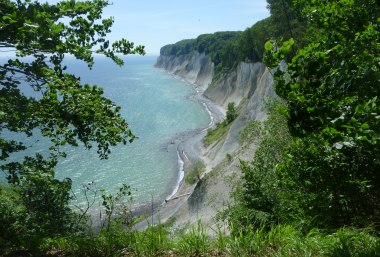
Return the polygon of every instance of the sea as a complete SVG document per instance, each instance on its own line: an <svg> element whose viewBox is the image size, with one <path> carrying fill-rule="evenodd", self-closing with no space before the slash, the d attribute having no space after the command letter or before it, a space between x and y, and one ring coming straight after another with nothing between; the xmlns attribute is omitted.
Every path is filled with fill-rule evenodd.
<svg viewBox="0 0 380 257"><path fill-rule="evenodd" d="M69 72L81 77L82 83L95 84L104 89L104 96L110 99L117 105L121 107L121 112L133 133L138 137L133 143L113 147L108 160L100 160L95 150L85 150L82 144L77 147L65 147L67 157L60 160L56 168L56 178L61 179L68 178L72 180L76 204L84 204L86 200L82 190L85 185L95 185L96 189L104 189L108 193L115 194L122 184L127 184L132 188L133 206L143 205L153 200L157 202L162 201L174 193L182 177L183 163L177 150L178 137L206 128L210 122L210 115L206 108L198 99L194 86L160 69L153 67L158 56L124 56L125 66L119 67L106 57L96 57L94 67L90 70L85 63L69 58L65 61ZM12 156L12 158L20 158L24 155L37 153L47 154L50 142L38 135L38 130L33 138L27 138L20 135L9 135L17 139L24 140L29 147L25 153Z"/></svg>

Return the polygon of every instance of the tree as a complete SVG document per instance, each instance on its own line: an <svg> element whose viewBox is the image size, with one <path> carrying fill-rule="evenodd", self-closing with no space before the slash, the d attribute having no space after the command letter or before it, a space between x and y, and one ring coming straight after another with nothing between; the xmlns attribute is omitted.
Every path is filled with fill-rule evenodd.
<svg viewBox="0 0 380 257"><path fill-rule="evenodd" d="M292 49L285 57L285 61L290 61L293 56L298 49L300 49L307 44L314 41L315 35L319 36L319 30L314 25L313 27L311 23L307 23L307 19L301 15L302 9L302 5L295 5L293 0L267 0L268 5L267 6L271 14L269 21L272 25L272 29L270 34L267 34L267 38L274 38L277 40L288 40L292 38L295 42L295 44Z"/></svg>
<svg viewBox="0 0 380 257"><path fill-rule="evenodd" d="M235 107L235 103L233 102L229 102L227 107L226 118L227 124L231 123L238 115L238 114Z"/></svg>
<svg viewBox="0 0 380 257"><path fill-rule="evenodd" d="M276 71L276 93L284 99L288 106L288 122L291 133L298 138L285 155L285 161L277 167L289 200L287 205L295 212L309 219L314 219L321 225L336 227L343 225L366 225L379 222L380 180L379 172L380 140L380 110L379 69L380 44L379 19L380 9L379 2L374 0L312 1L297 0L297 5L303 12L304 18L312 25L324 32L315 41L300 49L288 65L286 73L280 70ZM266 48L272 51L280 60L293 42L289 41L282 47L276 47L268 43Z"/></svg>
<svg viewBox="0 0 380 257"><path fill-rule="evenodd" d="M78 1L72 0L62 1L56 4L41 3L29 0L1 0L0 5L0 51L14 53L15 57L0 65L0 124L1 169L7 172L8 181L19 188L19 192L29 215L41 219L40 225L47 221L43 217L50 217L52 225L61 214L66 212L71 185L70 181L59 181L54 178L54 168L59 157L66 157L60 148L64 145L78 146L79 142L83 143L85 148L90 149L96 142L100 158L106 158L110 152L110 147L120 143L132 142L135 137L129 129L128 125L120 113L120 108L108 99L102 96L103 92L101 87L81 84L80 78L66 72L66 68L62 62L68 54L87 63L90 69L94 63L94 54L101 54L112 59L118 65L123 65L123 60L116 54L144 54L144 48L122 39L111 44L106 37L113 23L113 18L101 19L103 9L109 4L107 0ZM50 155L44 158L40 155L30 156L19 162L6 162L11 154L27 149L25 144L4 136L8 132L24 134L30 137L39 130L42 136L50 138L52 145L49 149ZM36 92L35 97L26 96L25 91L28 86ZM56 226L63 226L63 222L57 222ZM50 233L51 227L43 231ZM52 233L59 231L58 227Z"/></svg>
<svg viewBox="0 0 380 257"><path fill-rule="evenodd" d="M283 36L286 38L292 38L294 37L293 30L293 26L296 19L296 13L294 7L292 3L292 0L267 0L268 5L267 7L270 11L273 22L276 24L277 37L279 36Z"/></svg>
<svg viewBox="0 0 380 257"><path fill-rule="evenodd" d="M267 39L272 37L274 33L273 21L271 17L262 20L256 23L251 27L245 30L242 35L239 39L239 44L237 48L239 55L239 60L242 61L258 62L261 61L264 53L264 46Z"/></svg>

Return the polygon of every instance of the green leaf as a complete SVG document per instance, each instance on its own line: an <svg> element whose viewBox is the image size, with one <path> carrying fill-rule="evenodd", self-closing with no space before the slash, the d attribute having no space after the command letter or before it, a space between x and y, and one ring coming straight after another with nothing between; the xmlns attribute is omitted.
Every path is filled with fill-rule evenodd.
<svg viewBox="0 0 380 257"><path fill-rule="evenodd" d="M369 125L367 123L363 123L365 124L362 124L361 128L364 130L368 130L369 129Z"/></svg>
<svg viewBox="0 0 380 257"><path fill-rule="evenodd" d="M268 51L272 51L274 47L272 43L272 41L267 41L265 44L265 50Z"/></svg>

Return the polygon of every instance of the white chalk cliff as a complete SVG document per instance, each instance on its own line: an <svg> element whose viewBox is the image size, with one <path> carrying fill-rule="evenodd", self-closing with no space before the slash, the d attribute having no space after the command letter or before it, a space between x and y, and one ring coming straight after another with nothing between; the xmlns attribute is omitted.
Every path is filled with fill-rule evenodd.
<svg viewBox="0 0 380 257"><path fill-rule="evenodd" d="M235 70L227 74L223 74L215 81L213 81L214 71L214 65L210 58L203 53L194 52L188 55L172 56L168 56L160 55L155 66L164 69L169 72L182 78L191 83L196 85L201 88L205 96L210 99L216 104L225 108L229 102L234 102L238 107L244 100L248 100L247 105L243 113L244 118L248 120L257 119L262 121L265 117L265 112L262 111L263 102L267 97L271 97L275 95L272 87L273 79L269 70L261 63L250 63L240 62Z"/></svg>
<svg viewBox="0 0 380 257"><path fill-rule="evenodd" d="M215 224L212 219L217 209L221 210L229 199L229 192L232 186L223 179L231 173L241 173L238 167L240 159L251 161L257 145L249 145L242 148L238 139L239 133L249 121L254 120L262 121L266 119L265 104L270 97L275 97L272 74L263 63L250 63L240 62L234 70L226 74L222 74L215 80L214 75L214 65L210 58L204 53L194 52L188 55L172 56L159 56L155 67L161 68L197 86L204 96L220 107L225 111L229 102L234 102L239 110L239 117L232 123L227 135L221 140L211 145L200 154L202 160L206 163L208 176L200 181L186 202L179 210L176 216L176 224L180 226L188 222L193 223L200 219L207 224ZM232 161L226 161L226 155L233 156ZM209 203L212 198L213 204Z"/></svg>
<svg viewBox="0 0 380 257"><path fill-rule="evenodd" d="M211 82L214 75L214 65L209 57L202 53L194 52L188 55L172 56L166 56L160 55L155 66L159 68L162 68L171 73L183 78L189 82L198 86L205 90Z"/></svg>

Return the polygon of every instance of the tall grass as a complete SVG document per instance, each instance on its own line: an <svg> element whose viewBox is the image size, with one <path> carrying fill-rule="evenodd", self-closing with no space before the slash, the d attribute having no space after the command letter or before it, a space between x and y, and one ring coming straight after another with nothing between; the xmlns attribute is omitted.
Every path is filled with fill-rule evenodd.
<svg viewBox="0 0 380 257"><path fill-rule="evenodd" d="M173 241L171 237L169 231L162 225L160 224L156 226L150 226L147 230L139 232L137 231L132 232L132 236L133 240L131 242L130 248L132 253L133 253L137 256L154 256L163 255L171 249L173 248Z"/></svg>
<svg viewBox="0 0 380 257"><path fill-rule="evenodd" d="M206 254L210 249L210 240L206 235L205 229L204 228L201 222L199 221L196 227L194 225L190 230L190 231L181 235L178 240L175 244L175 247L181 255L186 256L202 256Z"/></svg>
<svg viewBox="0 0 380 257"><path fill-rule="evenodd" d="M90 236L77 236L45 240L43 251L51 256L237 256L241 257L248 256L271 256L276 257L280 256L315 257L323 256L340 257L372 257L380 256L380 239L376 231L372 229L365 229L343 228L333 233L325 233L315 229L306 234L301 233L296 227L288 225L278 225L271 228L246 229L230 235L218 228L215 237L208 236L202 222L197 223L185 232L177 232L163 225L151 226L144 231L129 231L117 226L113 226L108 230L101 230Z"/></svg>

